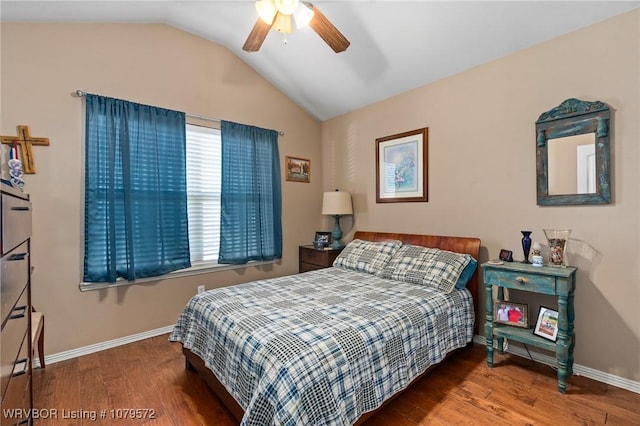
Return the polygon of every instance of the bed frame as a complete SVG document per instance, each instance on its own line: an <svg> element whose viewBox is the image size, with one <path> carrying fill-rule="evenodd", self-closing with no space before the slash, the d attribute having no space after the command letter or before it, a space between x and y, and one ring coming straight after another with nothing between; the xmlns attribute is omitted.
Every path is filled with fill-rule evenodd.
<svg viewBox="0 0 640 426"><path fill-rule="evenodd" d="M354 234L354 239L373 241L399 240L404 243L468 254L479 260L479 252L480 242L479 238L424 235L358 231ZM236 420L240 423L245 411L242 408L225 388L212 371L207 368L203 360L188 349L183 347L182 351L185 356L187 369L196 372L199 376L212 390ZM478 268L467 286L473 297L474 311L476 315L476 320L474 326L474 334L478 334L479 321L478 314ZM356 425L360 425L381 408L364 414L357 420ZM432 366L420 376L416 377L409 386L419 380L431 370ZM383 403L383 406L398 395L399 393Z"/></svg>

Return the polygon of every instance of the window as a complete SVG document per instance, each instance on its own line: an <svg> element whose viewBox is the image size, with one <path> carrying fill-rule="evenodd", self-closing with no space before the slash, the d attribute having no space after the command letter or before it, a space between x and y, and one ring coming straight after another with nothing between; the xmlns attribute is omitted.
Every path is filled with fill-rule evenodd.
<svg viewBox="0 0 640 426"><path fill-rule="evenodd" d="M217 264L245 264L252 261L268 261L281 258L282 248L280 170L276 131L223 121L220 129L185 123L185 113L88 94L86 98L84 274L81 289L102 288L117 282L156 278L172 272Z"/></svg>
<svg viewBox="0 0 640 426"><path fill-rule="evenodd" d="M186 152L187 192L189 231L190 259L192 266L197 266L212 262L216 263L218 258L220 239L220 225L221 175L221 133L219 129L187 124L186 129Z"/></svg>

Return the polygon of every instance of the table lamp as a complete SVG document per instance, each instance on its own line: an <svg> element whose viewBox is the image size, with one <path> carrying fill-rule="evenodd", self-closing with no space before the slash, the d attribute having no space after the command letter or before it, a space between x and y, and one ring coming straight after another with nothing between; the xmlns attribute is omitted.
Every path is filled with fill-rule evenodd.
<svg viewBox="0 0 640 426"><path fill-rule="evenodd" d="M322 214L334 216L335 220L335 225L332 234L333 241L330 247L334 249L338 249L344 247L340 240L343 235L339 221L341 216L353 214L353 211L350 193L336 190L332 192L324 192L322 210Z"/></svg>

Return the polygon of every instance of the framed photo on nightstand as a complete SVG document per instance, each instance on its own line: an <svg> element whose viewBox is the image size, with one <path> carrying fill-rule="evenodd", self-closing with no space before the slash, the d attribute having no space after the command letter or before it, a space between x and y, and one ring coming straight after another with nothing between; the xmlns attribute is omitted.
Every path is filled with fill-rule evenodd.
<svg viewBox="0 0 640 426"><path fill-rule="evenodd" d="M499 301L494 302L494 323L499 323L518 327L527 328L529 327L528 314L528 306L525 304L514 303L509 301Z"/></svg>
<svg viewBox="0 0 640 426"><path fill-rule="evenodd" d="M323 248L328 246L331 242L331 232L326 231L316 231L314 241L314 246L317 248Z"/></svg>
<svg viewBox="0 0 640 426"><path fill-rule="evenodd" d="M534 334L544 338L555 342L557 340L558 328L558 312L547 307L541 306L538 314L538 318L534 330Z"/></svg>
<svg viewBox="0 0 640 426"><path fill-rule="evenodd" d="M513 262L512 251L504 249L502 249L500 250L499 259L502 261L509 262Z"/></svg>

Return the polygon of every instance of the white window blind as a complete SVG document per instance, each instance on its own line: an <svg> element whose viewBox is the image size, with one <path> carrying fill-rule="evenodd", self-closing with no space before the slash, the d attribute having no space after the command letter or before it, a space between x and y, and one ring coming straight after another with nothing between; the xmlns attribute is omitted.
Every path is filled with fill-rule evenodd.
<svg viewBox="0 0 640 426"><path fill-rule="evenodd" d="M193 266L216 263L218 259L220 236L220 223L221 161L221 134L219 129L187 124L186 133L187 190L190 252L190 259Z"/></svg>

